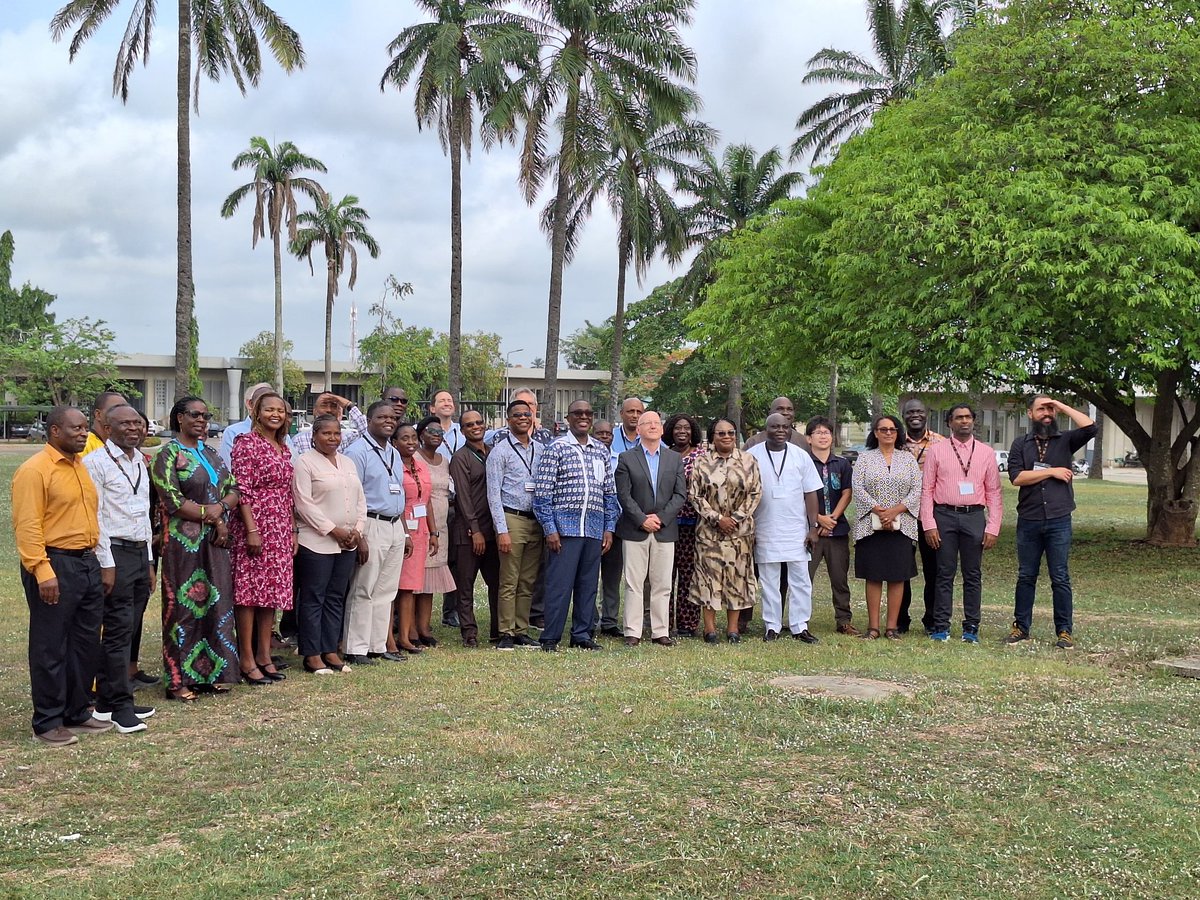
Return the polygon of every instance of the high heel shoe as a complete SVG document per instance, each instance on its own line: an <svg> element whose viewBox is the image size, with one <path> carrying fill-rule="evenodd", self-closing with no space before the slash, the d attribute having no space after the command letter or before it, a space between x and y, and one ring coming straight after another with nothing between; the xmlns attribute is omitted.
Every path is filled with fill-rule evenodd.
<svg viewBox="0 0 1200 900"><path fill-rule="evenodd" d="M265 676L258 678L253 677L250 673L256 670L262 671L257 666L249 672L243 670L241 673L242 680L251 685L256 686L264 686L273 684L274 680Z"/></svg>
<svg viewBox="0 0 1200 900"><path fill-rule="evenodd" d="M439 642L436 638L431 635L427 636L421 636L417 639L421 645L425 647L432 648L437 647Z"/></svg>

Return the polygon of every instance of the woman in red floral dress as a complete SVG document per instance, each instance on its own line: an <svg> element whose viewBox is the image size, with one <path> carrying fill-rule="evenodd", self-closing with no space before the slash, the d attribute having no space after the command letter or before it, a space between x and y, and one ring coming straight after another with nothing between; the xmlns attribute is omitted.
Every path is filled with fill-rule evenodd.
<svg viewBox="0 0 1200 900"><path fill-rule="evenodd" d="M297 546L291 489L293 469L286 438L291 413L282 397L270 391L259 396L252 412L252 430L234 440L231 465L242 497L241 518L234 518L230 529L235 595L235 611L242 678L250 684L263 685L286 678L271 663L271 638L276 610L291 610L293 602L293 559Z"/></svg>

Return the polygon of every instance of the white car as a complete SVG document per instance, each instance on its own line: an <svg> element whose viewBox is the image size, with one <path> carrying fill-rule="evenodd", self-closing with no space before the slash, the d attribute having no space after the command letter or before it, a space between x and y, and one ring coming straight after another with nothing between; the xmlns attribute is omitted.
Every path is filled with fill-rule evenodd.
<svg viewBox="0 0 1200 900"><path fill-rule="evenodd" d="M1008 464L1009 451L1003 450L996 450L995 453L997 466L1000 472L1007 472Z"/></svg>
<svg viewBox="0 0 1200 900"><path fill-rule="evenodd" d="M149 436L157 436L167 429L157 420L149 418L147 432Z"/></svg>

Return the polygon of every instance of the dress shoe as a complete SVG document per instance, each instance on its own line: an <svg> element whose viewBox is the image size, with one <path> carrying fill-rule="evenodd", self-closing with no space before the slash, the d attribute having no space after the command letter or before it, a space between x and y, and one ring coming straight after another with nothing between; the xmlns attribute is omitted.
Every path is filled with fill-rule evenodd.
<svg viewBox="0 0 1200 900"><path fill-rule="evenodd" d="M376 660L367 655L355 654L345 654L343 658L346 663L354 665L371 666L378 664Z"/></svg>
<svg viewBox="0 0 1200 900"><path fill-rule="evenodd" d="M620 627L613 626L602 628L600 633L603 635L613 637L624 637L624 632Z"/></svg>
<svg viewBox="0 0 1200 900"><path fill-rule="evenodd" d="M559 649L557 641L545 641L540 643L540 649L544 652L558 652Z"/></svg>
<svg viewBox="0 0 1200 900"><path fill-rule="evenodd" d="M378 655L378 658L386 661L395 662L403 662L407 659L403 654L386 651Z"/></svg>
<svg viewBox="0 0 1200 900"><path fill-rule="evenodd" d="M102 722L98 720L93 716L89 716L89 718L79 724L64 723L65 728L72 734L77 735L98 734L111 730L114 725L110 722Z"/></svg>
<svg viewBox="0 0 1200 900"><path fill-rule="evenodd" d="M730 643L741 643L741 636L739 632L728 632L727 635L727 641Z"/></svg>
<svg viewBox="0 0 1200 900"><path fill-rule="evenodd" d="M576 641L572 640L569 646L573 649L579 649L591 651L600 651L604 649L601 645L590 639L584 639L586 640Z"/></svg>
<svg viewBox="0 0 1200 900"><path fill-rule="evenodd" d="M514 645L519 648L533 649L539 647L540 645L538 641L529 637L525 634L520 634L513 638Z"/></svg>
<svg viewBox="0 0 1200 900"><path fill-rule="evenodd" d="M706 632L703 639L707 643L711 644L715 644L719 642L718 636L716 632Z"/></svg>
<svg viewBox="0 0 1200 900"><path fill-rule="evenodd" d="M274 684L276 682L264 674L259 677L254 677L244 670L241 674L242 680L251 685L256 686L265 686ZM255 671L253 669L249 671Z"/></svg>
<svg viewBox="0 0 1200 900"><path fill-rule="evenodd" d="M478 640L475 638L465 638L463 641L463 648L473 649L478 647Z"/></svg>
<svg viewBox="0 0 1200 900"><path fill-rule="evenodd" d="M504 635L497 644L495 649L501 651L508 651L513 650L515 646L515 642L513 637L509 635Z"/></svg>
<svg viewBox="0 0 1200 900"><path fill-rule="evenodd" d="M78 738L63 726L59 726L43 733L33 733L33 741L49 747L65 747L78 743Z"/></svg>
<svg viewBox="0 0 1200 900"><path fill-rule="evenodd" d="M851 636L860 636L861 632L851 623L847 623L843 624L839 624L836 629L836 633Z"/></svg>
<svg viewBox="0 0 1200 900"><path fill-rule="evenodd" d="M653 643L660 646L669 647L675 646L676 642L675 640L669 637L658 637L653 639Z"/></svg>
<svg viewBox="0 0 1200 900"><path fill-rule="evenodd" d="M773 642L777 640L779 636L779 632L772 630L767 630L764 636L764 642Z"/></svg>
<svg viewBox="0 0 1200 900"><path fill-rule="evenodd" d="M627 646L634 647L640 645L640 638L636 637L624 637L624 644Z"/></svg>
<svg viewBox="0 0 1200 900"><path fill-rule="evenodd" d="M793 638L807 644L815 644L819 643L819 639L806 628L801 632L792 634Z"/></svg>
<svg viewBox="0 0 1200 900"><path fill-rule="evenodd" d="M442 625L446 627L456 628L460 627L460 621L456 612L442 616Z"/></svg>

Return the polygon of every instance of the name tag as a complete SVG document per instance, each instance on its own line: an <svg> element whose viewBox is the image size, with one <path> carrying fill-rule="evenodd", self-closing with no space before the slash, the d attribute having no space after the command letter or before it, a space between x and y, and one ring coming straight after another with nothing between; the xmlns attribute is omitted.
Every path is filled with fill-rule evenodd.
<svg viewBox="0 0 1200 900"><path fill-rule="evenodd" d="M1048 469L1052 467L1044 462L1035 462L1032 467L1035 470L1044 469Z"/></svg>
<svg viewBox="0 0 1200 900"><path fill-rule="evenodd" d="M389 493L392 495L398 495L402 493L402 489L401 485L394 483L389 483Z"/></svg>
<svg viewBox="0 0 1200 900"><path fill-rule="evenodd" d="M975 492L974 485L972 482L966 481L960 481L958 485L960 496L973 496Z"/></svg>
<svg viewBox="0 0 1200 900"><path fill-rule="evenodd" d="M535 481L525 481L524 488L527 493L535 493Z"/></svg>
<svg viewBox="0 0 1200 900"><path fill-rule="evenodd" d="M414 518L419 519L427 516L426 505L422 504L416 505L412 508L412 514Z"/></svg>
<svg viewBox="0 0 1200 900"><path fill-rule="evenodd" d="M411 520L406 520L406 524L409 531L416 531L419 526L419 521L415 519L409 519Z"/></svg>
<svg viewBox="0 0 1200 900"><path fill-rule="evenodd" d="M782 499L787 496L788 492L785 486L780 484L777 484L772 487L772 491L771 495L773 499Z"/></svg>

